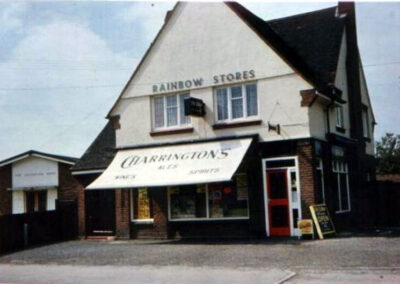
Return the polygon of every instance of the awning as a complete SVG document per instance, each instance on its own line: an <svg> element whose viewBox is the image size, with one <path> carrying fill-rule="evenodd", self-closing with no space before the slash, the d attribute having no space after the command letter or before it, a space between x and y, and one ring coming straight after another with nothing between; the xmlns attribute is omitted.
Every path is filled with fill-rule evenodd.
<svg viewBox="0 0 400 284"><path fill-rule="evenodd" d="M252 138L239 139L209 142L167 146L127 150L121 150L118 152L109 166L96 180L87 187L87 189L109 189L122 188L168 186L205 183L226 181L230 180L237 169L250 145Z"/></svg>

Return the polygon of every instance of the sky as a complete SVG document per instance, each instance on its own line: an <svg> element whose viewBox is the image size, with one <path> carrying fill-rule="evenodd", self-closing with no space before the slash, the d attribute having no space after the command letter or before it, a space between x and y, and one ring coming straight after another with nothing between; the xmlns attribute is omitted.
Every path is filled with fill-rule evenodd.
<svg viewBox="0 0 400 284"><path fill-rule="evenodd" d="M107 122L105 117L119 95L122 89L163 23L166 12L174 6L174 2L22 2L0 1L0 161L31 149L55 154L80 157L89 146ZM378 123L375 133L376 140L387 132L400 133L400 2L387 3L359 2L356 6L359 47L375 116ZM278 3L243 2L242 4L263 19L268 20L335 6L336 2Z"/></svg>

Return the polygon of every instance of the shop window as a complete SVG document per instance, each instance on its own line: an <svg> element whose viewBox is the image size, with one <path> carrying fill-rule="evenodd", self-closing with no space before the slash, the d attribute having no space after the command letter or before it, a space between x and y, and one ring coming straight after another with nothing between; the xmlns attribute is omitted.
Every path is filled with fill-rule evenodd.
<svg viewBox="0 0 400 284"><path fill-rule="evenodd" d="M344 120L343 107L341 106L336 106L335 109L335 114L336 120L335 118L336 123L336 127L340 128L344 128Z"/></svg>
<svg viewBox="0 0 400 284"><path fill-rule="evenodd" d="M187 186L171 187L168 189L169 197L170 220L185 220L238 218L248 217L248 195L247 176L244 174L235 175L234 182L229 182Z"/></svg>
<svg viewBox="0 0 400 284"><path fill-rule="evenodd" d="M28 191L26 192L25 193L25 212L28 213L38 212L42 212L47 210L47 192L45 191Z"/></svg>
<svg viewBox="0 0 400 284"><path fill-rule="evenodd" d="M332 162L332 169L334 176L334 185L337 191L337 196L338 196L336 212L337 213L349 212L351 210L350 199L349 179L348 170L348 166L346 162L336 160Z"/></svg>
<svg viewBox="0 0 400 284"><path fill-rule="evenodd" d="M151 221L153 218L153 210L152 201L150 197L149 198L148 189L146 188L138 188L136 189L132 189L131 192L131 217L132 221Z"/></svg>
<svg viewBox="0 0 400 284"><path fill-rule="evenodd" d="M258 108L257 85L255 84L248 84L244 85L238 85L227 87L220 88L216 89L215 93L216 111L216 121L227 121L232 120L249 118L258 116Z"/></svg>
<svg viewBox="0 0 400 284"><path fill-rule="evenodd" d="M362 114L363 130L363 134L364 138L368 138L370 137L369 128L369 121L368 112L368 108L364 106L362 110Z"/></svg>
<svg viewBox="0 0 400 284"><path fill-rule="evenodd" d="M187 92L183 94L178 94L159 96L153 98L153 123L154 129L159 129L173 127L178 127L190 124L190 117L184 115L184 100L190 96Z"/></svg>

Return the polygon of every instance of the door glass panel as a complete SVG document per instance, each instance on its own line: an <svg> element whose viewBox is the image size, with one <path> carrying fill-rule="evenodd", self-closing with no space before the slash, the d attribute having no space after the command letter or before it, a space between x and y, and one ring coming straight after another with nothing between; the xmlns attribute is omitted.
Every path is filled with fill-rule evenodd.
<svg viewBox="0 0 400 284"><path fill-rule="evenodd" d="M269 176L270 196L269 195L270 199L282 199L287 198L286 177L286 172L278 172L276 173L270 173Z"/></svg>
<svg viewBox="0 0 400 284"><path fill-rule="evenodd" d="M288 206L284 205L278 205L280 206L275 206L271 207L271 222L272 227L278 228L281 227L288 227L289 225L288 220Z"/></svg>

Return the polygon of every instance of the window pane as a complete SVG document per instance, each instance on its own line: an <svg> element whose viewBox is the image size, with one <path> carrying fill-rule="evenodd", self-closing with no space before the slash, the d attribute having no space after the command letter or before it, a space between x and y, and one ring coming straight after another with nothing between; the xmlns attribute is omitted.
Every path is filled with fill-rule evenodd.
<svg viewBox="0 0 400 284"><path fill-rule="evenodd" d="M164 98L162 97L156 97L158 98L154 98L154 122L155 128L162 127L164 126Z"/></svg>
<svg viewBox="0 0 400 284"><path fill-rule="evenodd" d="M282 199L287 198L287 192L286 175L286 171L281 171L277 172L272 172L268 173L268 178L269 194L269 198L272 199Z"/></svg>
<svg viewBox="0 0 400 284"><path fill-rule="evenodd" d="M171 96L167 96L166 98L167 110L167 126L174 126L178 124L177 116L178 114L177 100L177 96L175 95Z"/></svg>
<svg viewBox="0 0 400 284"><path fill-rule="evenodd" d="M231 95L232 101L231 99L232 111L232 119L239 118L243 117L243 106L242 87L240 86L236 86L238 87L232 87L231 90Z"/></svg>
<svg viewBox="0 0 400 284"><path fill-rule="evenodd" d="M210 218L219 218L242 217L248 217L247 201L248 197L247 180L246 175L238 175L236 178L236 183L232 182L211 184L208 186L208 190L209 214Z"/></svg>
<svg viewBox="0 0 400 284"><path fill-rule="evenodd" d="M341 210L348 210L349 208L347 190L347 182L346 178L347 174L340 174L340 185L341 203Z"/></svg>
<svg viewBox="0 0 400 284"><path fill-rule="evenodd" d="M187 98L189 98L189 94L182 94L179 96L180 102L180 124L188 124L190 122L190 118L189 116L185 116L184 107L184 100Z"/></svg>
<svg viewBox="0 0 400 284"><path fill-rule="evenodd" d="M257 104L257 92L256 85L254 84L250 85L246 85L246 90L247 108L247 116L253 116L258 115Z"/></svg>
<svg viewBox="0 0 400 284"><path fill-rule="evenodd" d="M202 218L206 217L206 213L205 186L197 186L192 185L190 186L173 187L169 188L170 196L170 211L172 220L173 219Z"/></svg>
<svg viewBox="0 0 400 284"><path fill-rule="evenodd" d="M149 219L153 218L152 211L151 200L148 194L148 192L147 188L137 188L139 189L134 189L132 192L133 196L132 201L133 199L133 207L134 205L133 212L134 214L133 219Z"/></svg>
<svg viewBox="0 0 400 284"><path fill-rule="evenodd" d="M223 89L217 89L217 119L220 120L226 120L228 117L228 104L227 89L225 88Z"/></svg>
<svg viewBox="0 0 400 284"><path fill-rule="evenodd" d="M343 127L343 110L342 106L339 106L335 108L336 112L336 125L340 127Z"/></svg>

